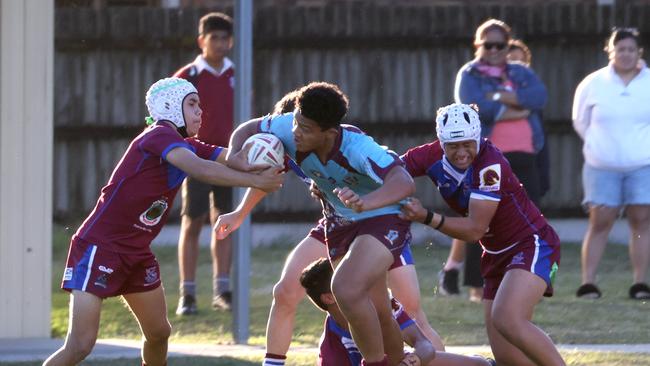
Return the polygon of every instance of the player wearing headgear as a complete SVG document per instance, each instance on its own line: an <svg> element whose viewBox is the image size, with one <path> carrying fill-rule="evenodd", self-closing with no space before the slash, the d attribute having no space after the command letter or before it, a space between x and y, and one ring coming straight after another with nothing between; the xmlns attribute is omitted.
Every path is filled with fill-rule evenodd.
<svg viewBox="0 0 650 366"><path fill-rule="evenodd" d="M97 337L101 308L103 299L121 295L135 316L143 333L142 360L148 365L166 365L167 342L171 329L167 316L164 293L161 285L158 263L149 246L165 223L175 196L183 179L189 175L213 184L245 186L252 186L268 191L276 190L281 186L283 178L276 170L268 170L259 175L236 171L223 165L225 154L223 148L184 137L196 135L201 122L201 112L198 93L192 84L180 78L167 78L154 83L146 93L146 104L150 114L146 119L149 126L133 140L105 185L94 209L72 237L61 287L70 293L70 322L65 344L45 361L44 365L71 365L79 363L91 352ZM245 153L235 157L245 159Z"/></svg>
<svg viewBox="0 0 650 366"><path fill-rule="evenodd" d="M436 120L437 140L411 149L401 157L412 177L428 176L437 187L443 199L461 217L447 217L424 208L418 199L412 198L403 208L402 217L430 226L452 237L471 242L479 240L484 252L481 261L481 272L485 280L483 300L487 332L497 363L512 365L565 365L550 338L531 321L535 305L545 296L552 296L553 282L560 258L560 245L558 236L528 196L503 155L489 140L480 138L481 128L477 111L468 105L456 103L439 109Z"/></svg>

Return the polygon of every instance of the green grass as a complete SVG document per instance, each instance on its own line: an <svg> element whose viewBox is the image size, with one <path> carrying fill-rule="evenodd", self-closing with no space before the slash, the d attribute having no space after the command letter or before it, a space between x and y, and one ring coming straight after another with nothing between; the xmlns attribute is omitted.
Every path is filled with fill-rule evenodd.
<svg viewBox="0 0 650 366"><path fill-rule="evenodd" d="M536 310L534 321L551 335L555 342L567 344L648 343L648 317L650 302L629 300L626 295L631 279L627 250L625 246L610 245L599 268L601 289L604 297L597 301L577 299L573 294L580 280L579 245L566 245L562 248L562 261L556 282L556 296L543 300ZM437 281L436 274L447 255L448 248L431 245L418 245L413 248L422 292L422 303L432 325L449 345L463 345L486 344L481 305L471 303L461 297L437 297L432 294ZM198 271L199 315L192 317L177 317L174 313L178 296L178 276L176 247L156 247L155 251L161 266L161 274L166 287L169 318L173 326L172 342L232 343L231 322L231 313L210 311L211 285L211 264L208 249L202 247ZM272 246L253 250L251 275L250 344L263 345L266 321L271 301L272 286L279 277L289 247ZM55 242L53 288L52 337L64 337L67 329L68 294L58 289L65 258L70 231L57 227L55 231ZM118 299L109 299L104 303L99 338L119 338L140 339L140 332L136 322ZM316 345L322 330L323 314L305 300L299 307L293 341L297 344ZM570 365L650 365L650 355L633 355L591 352L587 353L564 352ZM224 358L174 358L173 365L246 365L259 364L262 354L236 360ZM314 364L314 359L305 356L304 364L300 356L292 357L292 365ZM87 364L100 365L110 364L98 361ZM117 361L111 361L110 365L123 365Z"/></svg>
<svg viewBox="0 0 650 366"><path fill-rule="evenodd" d="M562 352L563 356L568 365L575 366L645 366L650 365L650 355L640 355L617 353L583 352ZM261 364L262 360L262 356L238 356L236 357L175 357L170 359L168 363L171 366L256 366ZM139 364L139 360L133 359L116 359L114 360L101 360L86 361L81 364L85 366L130 366ZM315 363L315 357L310 357L306 355L291 355L290 366L313 366ZM41 362L30 362L4 363L0 362L0 365L9 366L40 366Z"/></svg>

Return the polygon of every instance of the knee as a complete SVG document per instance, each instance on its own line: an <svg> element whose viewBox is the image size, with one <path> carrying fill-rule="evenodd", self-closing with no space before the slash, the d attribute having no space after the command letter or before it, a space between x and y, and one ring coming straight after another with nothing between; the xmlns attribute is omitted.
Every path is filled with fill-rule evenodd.
<svg viewBox="0 0 650 366"><path fill-rule="evenodd" d="M421 306L420 299L419 295L415 296L407 296L406 298L402 297L397 299L403 306L407 314L408 314L412 317L418 317L421 310Z"/></svg>
<svg viewBox="0 0 650 366"><path fill-rule="evenodd" d="M169 338L171 334L171 327L170 322L166 320L154 328L146 330L144 333L144 336L147 342L156 343L167 343Z"/></svg>
<svg viewBox="0 0 650 366"><path fill-rule="evenodd" d="M64 348L69 355L75 360L79 362L87 357L91 352L94 346L96 341L96 337L89 337L75 338L67 338L65 342Z"/></svg>
<svg viewBox="0 0 650 366"><path fill-rule="evenodd" d="M198 237L203 226L204 221L197 218L193 218L187 215L183 215L181 222L181 229L186 236L194 236Z"/></svg>
<svg viewBox="0 0 650 366"><path fill-rule="evenodd" d="M295 286L292 286L284 280L280 280L273 288L273 297L274 305L294 309L298 306L297 305L304 296L304 290Z"/></svg>
<svg viewBox="0 0 650 366"><path fill-rule="evenodd" d="M345 280L335 276L333 279L331 287L332 292L334 295L338 304L342 308L348 308L352 305L360 302L362 298L364 293L363 289L353 282L348 281L346 282Z"/></svg>
<svg viewBox="0 0 650 366"><path fill-rule="evenodd" d="M504 337L510 341L514 339L518 339L518 333L521 328L521 319L518 319L517 315L506 310L493 309L492 316L492 324L497 331Z"/></svg>

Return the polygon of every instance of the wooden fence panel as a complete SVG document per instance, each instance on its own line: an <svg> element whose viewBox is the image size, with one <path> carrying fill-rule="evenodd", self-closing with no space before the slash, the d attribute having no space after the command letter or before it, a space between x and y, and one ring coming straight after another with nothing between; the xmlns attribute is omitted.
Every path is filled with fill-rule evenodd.
<svg viewBox="0 0 650 366"><path fill-rule="evenodd" d="M533 67L549 89L549 101L544 113L549 126L549 146L551 150L552 188L541 205L549 214L574 214L580 212L581 189L580 172L582 163L581 144L569 124L574 88L587 74L605 65L607 60L602 48L611 25L637 26L646 37L650 30L648 1L617 1L615 7L596 5L594 1L500 1L388 2L360 1L306 3L302 5L282 6L285 2L264 1L256 10L254 29L254 114L265 115L285 93L310 81L323 80L337 83L350 96L351 108L346 121L357 124L398 152L432 138L435 109L453 100L453 87L457 69L473 57L472 40L475 27L488 17L501 18L510 24L517 35L527 41L533 53ZM132 138L141 131L146 113L143 95L150 84L192 60L196 54L196 27L203 10L120 7L100 10L81 8L56 10L55 99L54 107L55 133L54 208L56 217L80 216L92 209L99 191ZM292 194L302 183L292 178L283 191L272 195L261 204L258 216L273 218L282 213L314 211L318 206L309 198ZM439 198L426 182L418 182L418 189L428 204L440 205ZM229 7L217 9L233 13Z"/></svg>

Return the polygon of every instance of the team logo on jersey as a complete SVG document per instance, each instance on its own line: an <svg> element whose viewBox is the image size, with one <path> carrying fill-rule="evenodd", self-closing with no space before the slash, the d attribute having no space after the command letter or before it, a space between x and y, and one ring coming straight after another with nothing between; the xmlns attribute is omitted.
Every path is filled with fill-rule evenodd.
<svg viewBox="0 0 650 366"><path fill-rule="evenodd" d="M168 207L168 203L162 199L156 201L144 212L140 216L140 221L144 224L148 226L153 226L157 224L161 219Z"/></svg>
<svg viewBox="0 0 650 366"><path fill-rule="evenodd" d="M146 268L144 282L145 280L145 285L150 285L158 281L159 276L158 275L158 271L156 266Z"/></svg>
<svg viewBox="0 0 650 366"><path fill-rule="evenodd" d="M399 237L399 233L395 230L389 230L385 237L389 242L390 240L391 245L392 245L396 244L393 242Z"/></svg>
<svg viewBox="0 0 650 366"><path fill-rule="evenodd" d="M501 168L500 164L494 164L482 169L481 169L479 174L480 180L479 190L486 191L496 191L500 190Z"/></svg>
<svg viewBox="0 0 650 366"><path fill-rule="evenodd" d="M234 89L235 85L235 77L233 76L229 78L230 87Z"/></svg>

